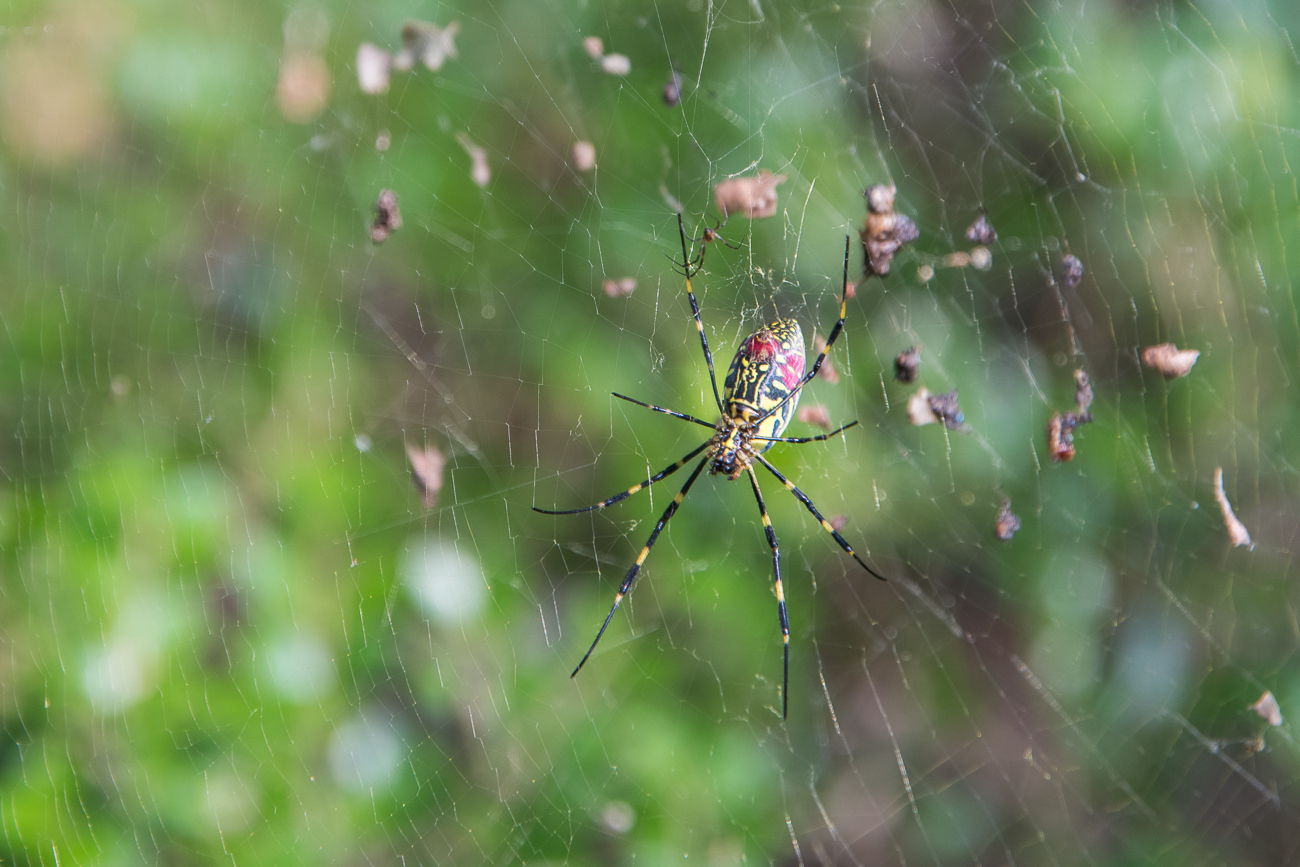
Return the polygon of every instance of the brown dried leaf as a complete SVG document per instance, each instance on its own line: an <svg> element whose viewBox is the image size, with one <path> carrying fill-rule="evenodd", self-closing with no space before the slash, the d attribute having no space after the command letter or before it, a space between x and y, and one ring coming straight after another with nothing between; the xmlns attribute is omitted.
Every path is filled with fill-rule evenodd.
<svg viewBox="0 0 1300 867"><path fill-rule="evenodd" d="M916 347L910 347L895 358L895 376L898 381L905 384L915 381L919 372L920 358L920 349Z"/></svg>
<svg viewBox="0 0 1300 867"><path fill-rule="evenodd" d="M739 214L750 219L758 219L770 217L776 213L777 203L776 187L787 179L785 175L772 175L768 170L761 170L757 176L731 178L716 185L714 191L716 207L726 220L731 214Z"/></svg>
<svg viewBox="0 0 1300 867"><path fill-rule="evenodd" d="M910 218L893 210L896 193L895 185L881 185L869 186L864 194L868 204L868 212L863 228L860 233L867 259L867 272L883 276L888 275L893 258L902 246L919 238L919 230Z"/></svg>
<svg viewBox="0 0 1300 867"><path fill-rule="evenodd" d="M406 450L412 469L412 479L416 487L421 492L423 508L430 509L435 505L437 496L443 484L443 472L446 459L436 447L430 446L422 449L408 442Z"/></svg>
<svg viewBox="0 0 1300 867"><path fill-rule="evenodd" d="M370 233L371 240L377 244L383 243L391 233L402 226L398 197L393 190L385 188L380 191L375 204L375 216L371 224Z"/></svg>
<svg viewBox="0 0 1300 867"><path fill-rule="evenodd" d="M1215 499L1220 508L1223 520L1233 546L1247 546L1253 550L1254 544L1244 524L1236 517L1223 487L1223 471L1221 466L1214 469L1214 493Z"/></svg>
<svg viewBox="0 0 1300 867"><path fill-rule="evenodd" d="M1158 372L1165 378L1170 380L1186 376L1198 359L1200 352L1196 350L1179 350L1174 343L1165 343L1144 348L1142 356L1144 363Z"/></svg>
<svg viewBox="0 0 1300 867"><path fill-rule="evenodd" d="M958 391L955 389L950 392L931 396L928 401L932 411L949 429L959 432L965 432L969 430L964 424L964 415L961 410L958 401Z"/></svg>

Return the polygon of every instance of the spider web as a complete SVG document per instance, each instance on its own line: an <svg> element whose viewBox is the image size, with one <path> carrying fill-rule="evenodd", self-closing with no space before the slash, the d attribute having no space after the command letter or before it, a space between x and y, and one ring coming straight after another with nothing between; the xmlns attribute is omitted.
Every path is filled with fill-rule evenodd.
<svg viewBox="0 0 1300 867"><path fill-rule="evenodd" d="M13 7L4 23L0 98L4 361L2 710L0 842L6 863L446 863L1119 864L1280 864L1300 861L1294 568L1299 322L1287 253L1298 237L1295 8L1268 2L1015 3L897 0L853 4L637 3L165 5L69 0ZM640 580L580 676L568 678L684 472L602 512L551 517L530 510L579 508L627 488L699 445L707 431L612 398L611 391L712 420L716 410L680 275L675 211L697 236L718 219L714 186L762 170L785 176L772 218L729 217L694 283L720 372L745 336L778 315L798 319L809 343L835 325L844 235L854 235L847 329L830 354L839 381L813 380L801 400L856 428L824 444L778 445L768 454L889 582L864 573L771 477L761 480L780 545L793 634L789 720L781 720L780 644L769 554L749 485L703 476L648 558ZM460 25L439 69L392 70L385 93L361 92L358 45L396 53L406 19ZM862 278L863 188L895 183L898 209L921 229L884 277ZM1072 462L1052 461L1045 426L1075 404L1075 369L1091 377L1093 421L1076 429ZM957 390L964 426L910 424L909 397ZM1142 350L1166 342L1201 353L1187 376L1164 380ZM397 193L402 225L371 241L380 190ZM1251 543L1234 546L1214 488L1218 472ZM965 231L983 212L999 234L982 263ZM919 380L897 382L894 356L919 346ZM995 535L1004 502L1022 522L1010 541ZM410 451L425 449L425 480L412 484ZM681 104L663 99L676 67Z"/></svg>

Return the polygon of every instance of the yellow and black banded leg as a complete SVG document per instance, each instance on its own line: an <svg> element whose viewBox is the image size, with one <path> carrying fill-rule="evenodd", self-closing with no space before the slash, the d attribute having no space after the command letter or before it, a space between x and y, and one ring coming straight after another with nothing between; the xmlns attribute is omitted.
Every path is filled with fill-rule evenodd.
<svg viewBox="0 0 1300 867"><path fill-rule="evenodd" d="M661 532L678 508L709 460L707 455L696 467L679 492L670 503L656 525L649 538L626 575L609 612L590 647L572 673L571 678L576 676L583 667L597 646L623 599L628 593L637 575Z"/></svg>
<svg viewBox="0 0 1300 867"><path fill-rule="evenodd" d="M855 420L831 432L826 434L807 437L764 437L756 436L751 438L752 441L759 442L774 442L800 444L823 441L827 440L860 423Z"/></svg>
<svg viewBox="0 0 1300 867"><path fill-rule="evenodd" d="M859 557L851 546L831 525L821 514L808 496L797 487L768 461L760 455L755 455L756 459L772 473L796 498L800 500L821 525L835 540L844 551L849 554L870 574L882 581L888 580L867 564Z"/></svg>
<svg viewBox="0 0 1300 867"><path fill-rule="evenodd" d="M785 398L752 422L756 425L779 410L796 395L816 376L834 344L843 330L846 318L849 262L851 246L850 238L846 235L846 247L844 263L843 286L838 319L828 337L826 344L818 355L812 367L808 369L796 386L790 389Z"/></svg>
<svg viewBox="0 0 1300 867"><path fill-rule="evenodd" d="M778 605L778 617L783 639L783 674L782 697L782 719L787 717L788 705L789 648L790 638L789 622L780 569L780 558L778 541L762 496L756 474L750 465L747 469L760 512L765 534L772 553L774 576L774 584Z"/></svg>
<svg viewBox="0 0 1300 867"><path fill-rule="evenodd" d="M616 392L610 392L613 396L651 410L704 426L713 429L715 425L695 417L676 411L654 405L626 396Z"/></svg>
<svg viewBox="0 0 1300 867"><path fill-rule="evenodd" d="M686 289L708 369L712 388L719 412L725 412L717 387L715 367L704 329L697 300L693 292L690 279L692 275L689 263L686 238L682 217L679 212L677 216L684 260L688 263L684 270Z"/></svg>
<svg viewBox="0 0 1300 867"><path fill-rule="evenodd" d="M533 506L533 510L540 513L550 515L563 515L578 514L590 511L601 509L618 502L653 484L678 470L694 457L709 446L711 441L705 443L665 469L642 482L626 490L590 506L569 510L546 510Z"/></svg>

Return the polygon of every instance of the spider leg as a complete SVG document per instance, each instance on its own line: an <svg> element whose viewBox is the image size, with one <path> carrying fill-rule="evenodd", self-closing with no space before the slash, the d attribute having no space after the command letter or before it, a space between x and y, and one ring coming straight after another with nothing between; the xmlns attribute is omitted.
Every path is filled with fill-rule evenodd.
<svg viewBox="0 0 1300 867"><path fill-rule="evenodd" d="M711 439L662 471L620 493L614 495L593 505L576 509L566 510L544 510L533 505L532 509L537 512L550 515L563 515L578 514L601 509L618 502L632 495L662 479L674 473L711 444Z"/></svg>
<svg viewBox="0 0 1300 867"><path fill-rule="evenodd" d="M825 346L818 355L813 365L805 374L795 387L791 389L782 401L769 409L751 422L756 425L779 410L796 395L800 393L803 387L815 377L831 349L844 327L846 316L849 259L850 255L850 238L846 235L846 242L842 294L838 320L829 335Z"/></svg>
<svg viewBox="0 0 1300 867"><path fill-rule="evenodd" d="M751 437L751 441L764 442L775 442L801 444L812 442L825 441L858 424L859 422L855 420L829 433L825 434L808 437L763 437L757 436Z"/></svg>
<svg viewBox="0 0 1300 867"><path fill-rule="evenodd" d="M762 496L757 477L750 465L747 469L760 512L762 522L768 543L772 553L775 591L778 604L778 617L783 639L783 675L782 698L782 718L786 719L788 708L789 644L790 640L789 620L780 571L780 561L778 541Z"/></svg>
<svg viewBox="0 0 1300 867"><path fill-rule="evenodd" d="M650 404L621 394L616 392L610 392L616 397L643 407L703 426L713 429L715 425L692 416L682 413Z"/></svg>
<svg viewBox="0 0 1300 867"><path fill-rule="evenodd" d="M768 461L760 455L754 455L756 459L774 475L796 498L800 500L826 531L830 533L840 547L849 554L870 574L882 581L888 580L862 560L847 541L841 536L821 514L808 496L797 487Z"/></svg>
<svg viewBox="0 0 1300 867"><path fill-rule="evenodd" d="M635 562L626 575L609 612L590 647L572 673L571 678L576 676L591 656L606 630L621 602L628 592L654 544L665 526L672 517L709 460L707 455L696 467L679 492L670 503L656 525L645 545L638 555Z"/></svg>
<svg viewBox="0 0 1300 867"><path fill-rule="evenodd" d="M726 414L718 391L714 362L708 344L700 314L699 306L690 282L691 273L689 266L685 272L686 288L710 376L711 385L719 412ZM684 260L689 263L690 259L687 249L686 237L681 214L679 212L677 216ZM847 258L846 260L846 287L847 285Z"/></svg>

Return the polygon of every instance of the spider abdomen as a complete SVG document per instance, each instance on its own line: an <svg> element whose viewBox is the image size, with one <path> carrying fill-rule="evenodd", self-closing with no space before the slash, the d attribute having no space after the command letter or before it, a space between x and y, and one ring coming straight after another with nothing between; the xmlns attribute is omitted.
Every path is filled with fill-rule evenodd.
<svg viewBox="0 0 1300 867"><path fill-rule="evenodd" d="M794 319L780 319L765 326L747 337L734 357L726 377L723 399L725 416L729 419L746 423L759 419L747 432L750 437L780 437L794 416L799 397L799 386L805 370L805 349L800 325ZM764 441L756 451L766 451L773 443Z"/></svg>

